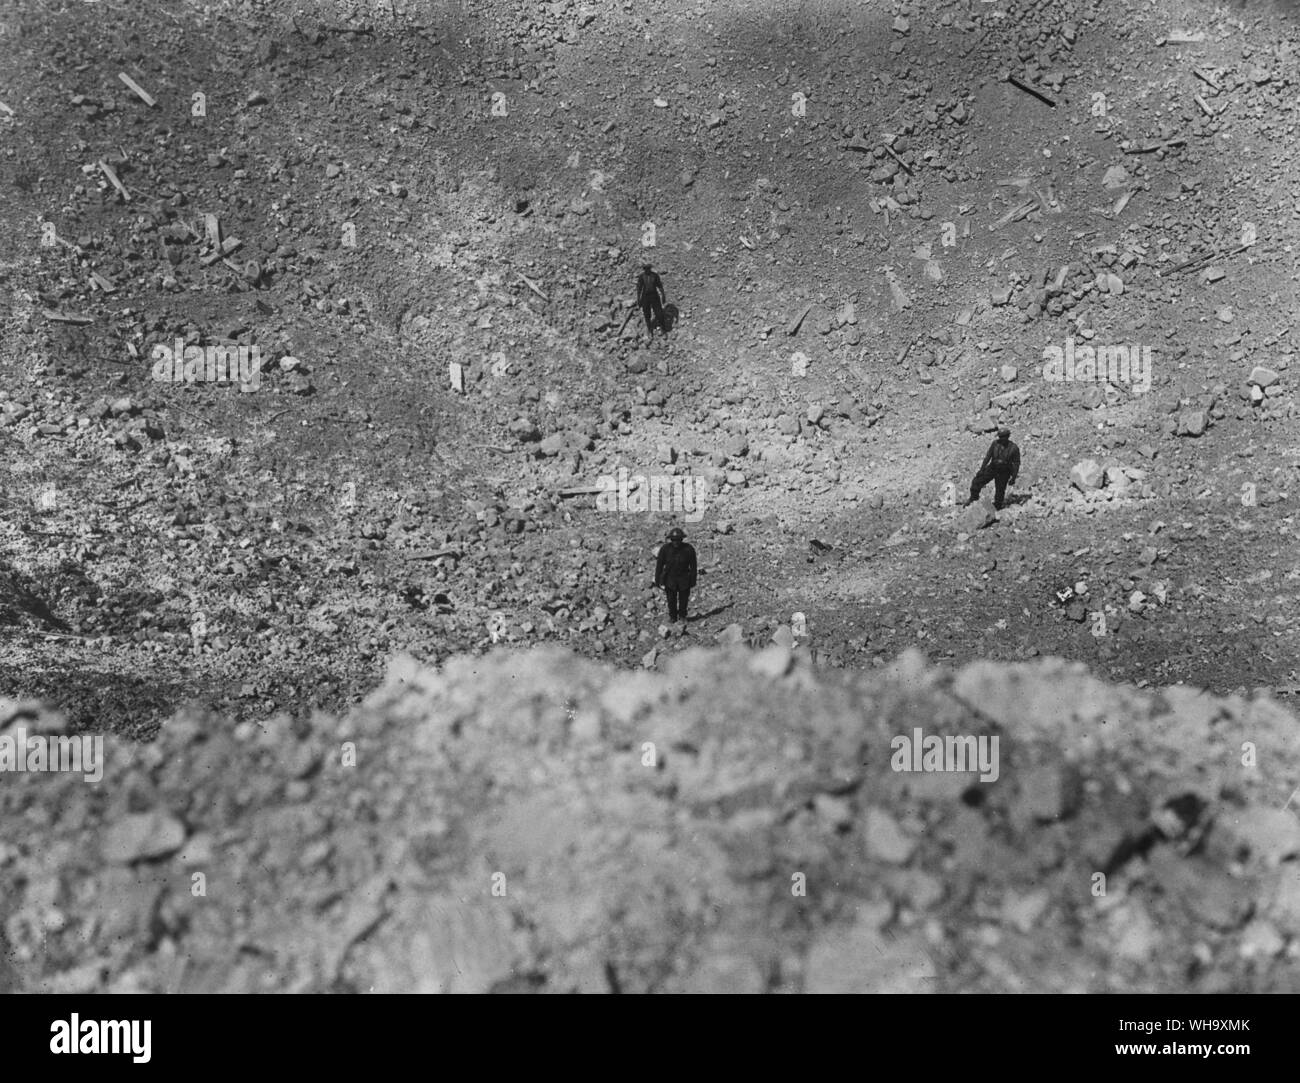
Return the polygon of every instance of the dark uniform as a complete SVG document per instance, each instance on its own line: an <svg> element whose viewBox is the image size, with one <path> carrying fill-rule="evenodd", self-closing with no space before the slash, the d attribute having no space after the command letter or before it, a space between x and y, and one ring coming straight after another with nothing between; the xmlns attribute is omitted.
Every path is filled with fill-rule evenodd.
<svg viewBox="0 0 1300 1083"><path fill-rule="evenodd" d="M991 481L995 483L995 508L1002 510L1007 485L1015 485L1020 467L1020 452L1018 446L1010 440L1010 429L1003 428L998 431L998 437L991 445L978 472L972 480L968 504L978 501L981 489Z"/></svg>
<svg viewBox="0 0 1300 1083"><path fill-rule="evenodd" d="M646 322L648 335L653 339L653 331L656 321L667 335L663 308L666 298L660 277L652 268L650 263L645 263L636 283L637 301L641 308Z"/></svg>
<svg viewBox="0 0 1300 1083"><path fill-rule="evenodd" d="M690 591L696 585L697 571L697 561L695 549L683 540L685 536L681 528L674 528L667 536L668 540L659 548L655 576L655 586L666 590L669 622L686 621Z"/></svg>

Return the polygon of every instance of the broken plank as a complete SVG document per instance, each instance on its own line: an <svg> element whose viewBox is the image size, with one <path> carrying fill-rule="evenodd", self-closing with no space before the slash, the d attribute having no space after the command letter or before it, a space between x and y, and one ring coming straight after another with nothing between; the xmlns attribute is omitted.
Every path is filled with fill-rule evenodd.
<svg viewBox="0 0 1300 1083"><path fill-rule="evenodd" d="M794 336L799 330L802 324L813 306L811 302L804 305L787 326L786 332L788 336Z"/></svg>
<svg viewBox="0 0 1300 1083"><path fill-rule="evenodd" d="M223 242L220 248L216 251L202 258L201 263L204 266L210 266L219 260L233 252L242 246L242 241L235 238L230 238Z"/></svg>
<svg viewBox="0 0 1300 1083"><path fill-rule="evenodd" d="M923 335L915 338L908 343L896 357L895 365L901 364L907 357L914 347L918 345L924 336Z"/></svg>
<svg viewBox="0 0 1300 1083"><path fill-rule="evenodd" d="M1034 87L1009 74L1007 77L1007 81L1019 89L1039 99L1049 106L1053 108L1057 107L1057 102L1046 94Z"/></svg>
<svg viewBox="0 0 1300 1083"><path fill-rule="evenodd" d="M1123 152L1127 154L1142 154L1149 153L1184 145L1188 142L1185 138L1177 138L1149 145L1138 147L1129 147L1123 148Z"/></svg>
<svg viewBox="0 0 1300 1083"><path fill-rule="evenodd" d="M125 73L119 72L118 77L124 84L145 102L145 104L151 108L155 106L156 102L145 90Z"/></svg>
<svg viewBox="0 0 1300 1083"><path fill-rule="evenodd" d="M115 172L102 158L97 164L103 174L118 191L124 200L129 202L131 198L129 194Z"/></svg>
<svg viewBox="0 0 1300 1083"><path fill-rule="evenodd" d="M1022 219L1040 207L1035 198L1022 203L1012 208L990 227L995 230L1002 226Z"/></svg>
<svg viewBox="0 0 1300 1083"><path fill-rule="evenodd" d="M533 292L545 302L548 302L548 298L539 287L538 284L531 280L526 276L519 274L520 280Z"/></svg>
<svg viewBox="0 0 1300 1083"><path fill-rule="evenodd" d="M444 557L450 557L459 559L460 554L459 550L451 548L445 548L434 550L418 550L409 552L404 554L405 558L411 560L427 560L438 559Z"/></svg>
<svg viewBox="0 0 1300 1083"><path fill-rule="evenodd" d="M907 165L901 157L887 144L882 143L883 148L909 175L913 175L913 171L911 167Z"/></svg>
<svg viewBox="0 0 1300 1083"><path fill-rule="evenodd" d="M1172 268L1159 272L1159 276L1185 271L1199 266L1221 256L1225 258L1240 254L1252 246L1243 244L1231 249L1221 251L1216 248L1211 252L1184 262Z"/></svg>
<svg viewBox="0 0 1300 1083"><path fill-rule="evenodd" d="M604 486L584 486L559 490L560 497L568 497L582 495L591 495L598 494L606 490Z"/></svg>
<svg viewBox="0 0 1300 1083"><path fill-rule="evenodd" d="M1158 272L1158 276L1162 277L1167 274L1175 273L1186 270L1197 265L1207 262L1215 258L1219 255L1219 250L1216 248L1209 252L1185 261L1171 268L1165 269Z"/></svg>
<svg viewBox="0 0 1300 1083"><path fill-rule="evenodd" d="M83 315L74 313L66 313L45 309L41 312L47 319L58 322L62 322L78 324L88 324L94 322L93 317Z"/></svg>

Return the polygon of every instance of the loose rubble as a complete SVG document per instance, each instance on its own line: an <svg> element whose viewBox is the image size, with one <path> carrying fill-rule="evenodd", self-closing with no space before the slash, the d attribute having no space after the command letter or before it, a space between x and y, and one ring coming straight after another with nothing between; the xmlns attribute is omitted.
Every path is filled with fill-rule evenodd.
<svg viewBox="0 0 1300 1083"><path fill-rule="evenodd" d="M447 658L441 673L401 658L363 706L340 718L319 714L302 726L279 714L260 727L189 711L168 720L151 746L110 739L99 785L61 774L12 775L0 789L3 822L41 823L0 848L0 990L32 992L926 992L1299 991L1300 918L1294 864L1300 853L1300 818L1282 806L1299 770L1292 715L1267 696L1211 698L1183 686L1148 692L1108 685L1072 663L976 664L945 674L912 653L877 675L817 673L798 650L733 648L678 654L664 673L632 673L554 649ZM900 772L892 748L922 727L929 734L996 733L999 776ZM57 733L62 722L33 706L0 701L0 740L20 727ZM1259 770L1239 765L1241 735L1257 744Z"/></svg>

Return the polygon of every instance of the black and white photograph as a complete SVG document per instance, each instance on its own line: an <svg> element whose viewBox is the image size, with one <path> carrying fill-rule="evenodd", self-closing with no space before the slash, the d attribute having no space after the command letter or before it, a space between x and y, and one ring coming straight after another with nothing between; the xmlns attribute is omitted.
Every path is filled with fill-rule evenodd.
<svg viewBox="0 0 1300 1083"><path fill-rule="evenodd" d="M1254 1059L1262 1016L1300 983L1300 1L1267 0L0 0L0 986L33 1014L32 1042L56 1061L106 1054L144 1065L171 1003L199 1041L204 1014L162 994L865 994L882 1021L923 1012L1090 1012L1113 997L1146 996L1150 1011L1107 1009L1078 1028L1106 1063ZM243 996L215 1002L236 1018L275 1015Z"/></svg>

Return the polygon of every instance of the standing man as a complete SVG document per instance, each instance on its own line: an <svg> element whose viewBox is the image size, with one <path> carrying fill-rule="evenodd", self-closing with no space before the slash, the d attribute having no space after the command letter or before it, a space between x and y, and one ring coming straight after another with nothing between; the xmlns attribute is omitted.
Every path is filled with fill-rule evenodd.
<svg viewBox="0 0 1300 1083"><path fill-rule="evenodd" d="M1011 429L1003 427L998 430L997 437L991 445L978 472L972 480L969 499L963 507L978 500L983 487L991 481L995 482L995 509L1002 510L1007 484L1015 485L1020 467L1020 452L1018 446L1010 440Z"/></svg>
<svg viewBox="0 0 1300 1083"><path fill-rule="evenodd" d="M666 590L669 622L675 624L680 621L685 626L690 592L697 582L697 559L694 547L684 541L685 535L681 528L676 527L668 532L666 543L661 546L658 553L655 576L655 586Z"/></svg>
<svg viewBox="0 0 1300 1083"><path fill-rule="evenodd" d="M643 262L642 270L636 281L637 301L641 308L645 319L649 338L653 341L653 330L656 322L667 333L664 317L663 306L667 302L660 277L653 269L650 262Z"/></svg>

